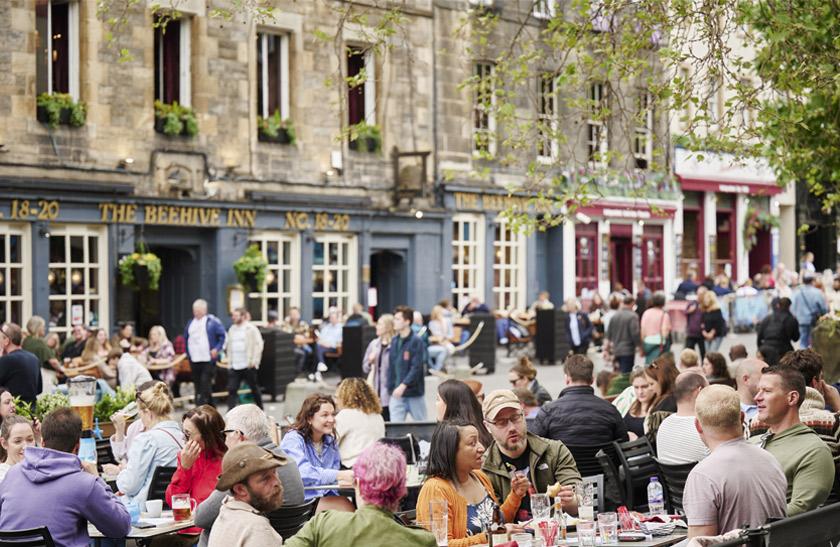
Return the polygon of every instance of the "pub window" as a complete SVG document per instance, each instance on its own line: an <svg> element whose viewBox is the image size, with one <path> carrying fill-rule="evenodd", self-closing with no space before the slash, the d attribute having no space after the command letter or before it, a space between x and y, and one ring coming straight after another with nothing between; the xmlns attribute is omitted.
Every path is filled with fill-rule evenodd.
<svg viewBox="0 0 840 547"><path fill-rule="evenodd" d="M31 259L30 255L31 243L29 239L29 225L3 224L0 228L0 323L8 321L23 325L32 316L31 303L32 290L30 286Z"/></svg>
<svg viewBox="0 0 840 547"><path fill-rule="evenodd" d="M351 305L357 301L357 245L355 236L338 234L316 234L314 243L313 266L313 319L326 318L331 307L336 307L344 313L348 311Z"/></svg>
<svg viewBox="0 0 840 547"><path fill-rule="evenodd" d="M265 324L268 320L268 311L277 311L281 320L287 316L291 306L300 306L300 250L299 235L275 231L258 233L253 236L249 244L255 244L259 246L265 259L268 263L268 269L264 285L260 291L249 293L249 310L254 321L259 324Z"/></svg>
<svg viewBox="0 0 840 547"><path fill-rule="evenodd" d="M650 95L646 93L642 93L638 98L638 110L635 122L633 146L633 151L636 169L648 169L652 161L652 152L653 148L652 139L653 115L652 108L650 102Z"/></svg>
<svg viewBox="0 0 840 547"><path fill-rule="evenodd" d="M485 231L483 215L460 213L453 216L453 235L452 240L453 252L452 275L453 273L452 294L453 302L457 309L463 309L473 296L478 296L484 299L484 235Z"/></svg>
<svg viewBox="0 0 840 547"><path fill-rule="evenodd" d="M745 78L740 80L740 87L745 98L741 99L737 111L737 122L741 130L751 129L753 125L753 113L750 107L749 100L752 96L752 80Z"/></svg>
<svg viewBox="0 0 840 547"><path fill-rule="evenodd" d="M719 108L720 92L720 88L719 83L716 77L710 77L707 83L707 87L706 114L708 118L710 128L716 128L718 123L720 110Z"/></svg>
<svg viewBox="0 0 840 547"><path fill-rule="evenodd" d="M348 46L347 53L348 99L348 125L354 125L364 121L371 125L375 124L375 60L373 50L355 46Z"/></svg>
<svg viewBox="0 0 840 547"><path fill-rule="evenodd" d="M39 95L43 93L68 93L75 99L79 99L79 5L78 1L62 0L37 0L35 5L36 17L36 88Z"/></svg>
<svg viewBox="0 0 840 547"><path fill-rule="evenodd" d="M549 74L541 74L538 79L538 122L537 127L538 133L537 152L539 161L543 163L551 163L558 155L558 144L555 137L557 130L555 78Z"/></svg>
<svg viewBox="0 0 840 547"><path fill-rule="evenodd" d="M496 221L495 228L493 272L494 276L493 294L494 298L494 309L500 310L515 309L522 310L526 308L525 295L525 266L526 262L525 251L525 237L523 233L518 233L513 230L507 218L499 217Z"/></svg>
<svg viewBox="0 0 840 547"><path fill-rule="evenodd" d="M158 17L157 21L158 25L154 28L154 73L155 99L167 104L171 104L176 101L183 106L191 107L190 46L190 19L183 17L176 19L167 19L164 26L162 17Z"/></svg>
<svg viewBox="0 0 840 547"><path fill-rule="evenodd" d="M534 6L533 11L535 17L542 19L546 19L553 18L556 12L555 0L537 0Z"/></svg>
<svg viewBox="0 0 840 547"><path fill-rule="evenodd" d="M278 111L281 118L285 120L289 117L289 57L288 53L289 41L289 34L279 34L257 33L257 102L260 116L266 118Z"/></svg>
<svg viewBox="0 0 840 547"><path fill-rule="evenodd" d="M608 144L608 132L605 119L602 113L606 107L605 85L601 83L595 83L590 86L589 91L589 119L587 120L588 132L587 144L588 150L588 160L591 166L596 167L602 167L606 165L607 161L607 155L609 151Z"/></svg>
<svg viewBox="0 0 840 547"><path fill-rule="evenodd" d="M105 228L81 225L51 225L50 230L49 247L50 251L48 280L50 289L50 331L67 334L74 324L84 324L92 326L109 325L108 308L108 259L107 236Z"/></svg>
<svg viewBox="0 0 840 547"><path fill-rule="evenodd" d="M473 71L473 152L480 152L495 153L495 141L494 136L496 125L495 117L492 110L495 100L493 79L494 65L487 63L475 63Z"/></svg>

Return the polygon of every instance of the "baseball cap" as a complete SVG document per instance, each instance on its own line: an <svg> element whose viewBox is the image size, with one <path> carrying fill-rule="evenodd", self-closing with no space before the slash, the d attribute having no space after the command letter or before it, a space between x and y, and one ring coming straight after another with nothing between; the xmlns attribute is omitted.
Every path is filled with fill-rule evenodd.
<svg viewBox="0 0 840 547"><path fill-rule="evenodd" d="M253 474L264 470L278 467L287 464L287 457L278 455L251 442L244 442L235 446L226 453L222 462L222 473L218 478L216 489L220 491L230 490L234 485L245 480Z"/></svg>
<svg viewBox="0 0 840 547"><path fill-rule="evenodd" d="M489 421L494 420L499 411L505 408L509 408L521 410L521 404L519 400L511 390L505 389L493 390L486 396L482 407L484 418Z"/></svg>

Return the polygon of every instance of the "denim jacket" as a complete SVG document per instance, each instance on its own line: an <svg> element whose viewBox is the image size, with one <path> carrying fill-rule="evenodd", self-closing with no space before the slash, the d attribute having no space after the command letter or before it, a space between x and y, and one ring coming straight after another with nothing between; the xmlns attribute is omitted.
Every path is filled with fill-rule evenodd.
<svg viewBox="0 0 840 547"><path fill-rule="evenodd" d="M120 472L117 478L117 486L120 491L127 496L129 502L139 502L142 507L147 498L149 488L155 468L159 466L177 466L177 455L182 446L182 433L177 423L173 421L165 421L158 424L152 429L139 434L132 442L128 455L128 466Z"/></svg>

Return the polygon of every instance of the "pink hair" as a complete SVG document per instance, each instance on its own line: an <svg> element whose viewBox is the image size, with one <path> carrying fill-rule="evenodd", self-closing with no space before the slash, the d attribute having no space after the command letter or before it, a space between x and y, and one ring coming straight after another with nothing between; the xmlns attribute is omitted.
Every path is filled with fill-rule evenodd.
<svg viewBox="0 0 840 547"><path fill-rule="evenodd" d="M398 447L379 442L362 451L354 466L354 477L359 480L359 490L365 501L377 507L392 510L396 508L400 499L406 495L406 457L403 451Z"/></svg>

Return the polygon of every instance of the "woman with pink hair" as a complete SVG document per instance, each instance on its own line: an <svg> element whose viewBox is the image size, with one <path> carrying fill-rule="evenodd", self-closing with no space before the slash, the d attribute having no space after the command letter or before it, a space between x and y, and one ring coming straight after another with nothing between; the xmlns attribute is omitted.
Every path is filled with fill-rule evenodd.
<svg viewBox="0 0 840 547"><path fill-rule="evenodd" d="M378 442L362 452L356 461L353 470L357 506L357 512L325 511L317 514L295 535L285 541L283 545L297 547L309 546L328 547L344 547L348 545L378 544L386 537L389 544L410 546L437 547L436 540L433 534L419 527L403 526L396 522L393 514L400 500L406 493L406 456L399 447Z"/></svg>

